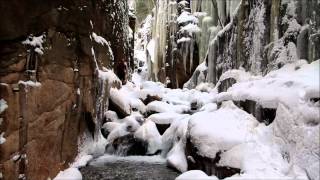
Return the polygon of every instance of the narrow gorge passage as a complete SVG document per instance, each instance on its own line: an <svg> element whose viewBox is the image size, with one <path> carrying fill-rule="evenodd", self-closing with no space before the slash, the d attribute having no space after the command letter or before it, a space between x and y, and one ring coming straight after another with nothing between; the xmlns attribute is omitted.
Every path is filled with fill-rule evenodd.
<svg viewBox="0 0 320 180"><path fill-rule="evenodd" d="M1 0L0 5L0 101L0 180L188 180L320 180L320 0L37 0Z"/></svg>

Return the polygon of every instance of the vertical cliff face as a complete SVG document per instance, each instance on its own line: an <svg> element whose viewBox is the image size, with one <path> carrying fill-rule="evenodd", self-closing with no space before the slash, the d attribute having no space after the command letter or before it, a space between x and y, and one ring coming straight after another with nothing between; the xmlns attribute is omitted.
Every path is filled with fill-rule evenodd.
<svg viewBox="0 0 320 180"><path fill-rule="evenodd" d="M304 1L300 0L292 1L271 1L257 0L253 1L243 0L236 8L232 8L234 14L230 14L230 18L226 18L218 14L219 19L223 22L222 30L217 33L211 32L211 39L207 48L208 54L204 58L206 61L206 65L198 69L185 87L194 87L198 84L205 81L215 83L217 82L222 73L228 70L242 68L256 75L263 75L273 70L280 68L285 64L294 62L300 59L305 59L311 62L319 59L319 53L315 51L319 45L319 20L315 17L319 15L319 2L315 1ZM203 72L205 77L199 77ZM309 9L307 13L306 8Z"/></svg>
<svg viewBox="0 0 320 180"><path fill-rule="evenodd" d="M208 48L210 43L215 37L219 30L230 21L230 17L240 1L213 1L209 0L189 1L172 0L168 1L158 1L153 16L154 20L153 24L152 39L149 44L148 53L152 54L149 60L151 62L149 67L150 71L149 75L151 79L166 83L168 87L181 88L185 82L189 79L199 64L203 62L208 55Z"/></svg>
<svg viewBox="0 0 320 180"><path fill-rule="evenodd" d="M4 179L16 179L26 177L30 179L46 179L54 176L74 159L78 149L78 139L87 131L93 135L100 123L102 115L108 104L108 90L110 86L119 87L119 81L112 76L111 69L114 69L118 76L125 83L130 64L129 60L131 55L129 48L128 28L129 24L128 5L126 0L114 2L108 1L34 1L30 0L21 2L14 0L0 3L0 10L5 16L0 16L0 99L2 104L6 104L7 108L0 112L0 132L5 140L0 142L0 172Z"/></svg>
<svg viewBox="0 0 320 180"><path fill-rule="evenodd" d="M170 87L182 87L185 82L185 87L192 88L202 82L210 82L215 84L218 80L222 73L230 69L235 69L242 68L256 75L263 75L272 70L280 68L285 64L301 59L306 59L310 62L319 59L319 54L316 50L319 45L319 20L316 18L319 14L319 2L314 0L310 1L298 0L293 1L239 0L181 0L157 1L153 16L153 24L152 39L149 44L149 54L153 54L150 59L149 74L151 79L166 83ZM202 64L197 69L198 64ZM186 82L191 77L187 84Z"/></svg>

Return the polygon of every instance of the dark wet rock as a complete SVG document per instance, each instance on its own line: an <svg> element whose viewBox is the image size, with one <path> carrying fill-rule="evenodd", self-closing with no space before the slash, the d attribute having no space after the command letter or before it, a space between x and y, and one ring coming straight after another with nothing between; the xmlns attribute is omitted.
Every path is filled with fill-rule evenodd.
<svg viewBox="0 0 320 180"><path fill-rule="evenodd" d="M151 102L156 101L160 101L163 99L157 95L150 95L148 94L146 98L142 100L145 105L149 104Z"/></svg>
<svg viewBox="0 0 320 180"><path fill-rule="evenodd" d="M159 113L160 112L152 111L146 111L144 114L145 119L146 118L153 114Z"/></svg>
<svg viewBox="0 0 320 180"><path fill-rule="evenodd" d="M220 93L222 92L226 92L228 89L230 87L237 82L236 81L236 80L232 78L228 78L230 79L226 79L222 81L221 82L221 83L218 88L218 92Z"/></svg>
<svg viewBox="0 0 320 180"><path fill-rule="evenodd" d="M202 156L198 154L198 150L197 149L192 143L189 138L187 138L186 149L186 151L185 149L188 165L188 170L201 170L207 174L210 175L214 175L218 177L219 179L223 179L227 177L229 177L235 174L240 173L240 169L236 168L221 166L216 165L219 163L220 159L221 152L217 153L214 159L207 157Z"/></svg>
<svg viewBox="0 0 320 180"><path fill-rule="evenodd" d="M107 139L109 134L111 133L103 126L102 126L101 130L100 128L101 133L103 136L103 137Z"/></svg>
<svg viewBox="0 0 320 180"><path fill-rule="evenodd" d="M234 104L248 113L253 115L259 122L262 122L268 125L272 123L276 116L276 109L270 108L265 108L258 104L254 101L249 100L236 102Z"/></svg>
<svg viewBox="0 0 320 180"><path fill-rule="evenodd" d="M171 124L157 124L156 122L156 126L161 136L162 135L163 135L164 132L169 128Z"/></svg>
<svg viewBox="0 0 320 180"><path fill-rule="evenodd" d="M197 102L192 102L191 105L191 110L194 111L198 109L198 105Z"/></svg>
<svg viewBox="0 0 320 180"><path fill-rule="evenodd" d="M140 139L135 138L133 134L129 134L115 139L112 143L107 145L106 149L106 153L110 154L123 155L121 156L138 155L146 155L147 153L148 147L148 143Z"/></svg>

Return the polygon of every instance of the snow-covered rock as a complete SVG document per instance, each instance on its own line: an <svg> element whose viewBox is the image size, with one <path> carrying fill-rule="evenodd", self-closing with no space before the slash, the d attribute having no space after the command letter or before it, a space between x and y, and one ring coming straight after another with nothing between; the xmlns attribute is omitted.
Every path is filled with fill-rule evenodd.
<svg viewBox="0 0 320 180"><path fill-rule="evenodd" d="M162 155L165 156L169 165L170 166L182 172L186 171L188 167L187 161L185 153L186 138L189 119L190 116L186 116L185 118L181 119L176 119L171 125L165 132L162 136Z"/></svg>
<svg viewBox="0 0 320 180"><path fill-rule="evenodd" d="M207 157L214 158L219 151L223 151L228 150L237 145L245 142L246 138L249 134L250 130L257 125L257 122L253 116L248 114L244 111L235 106L232 102L225 102L220 109L212 112L207 112L205 111L196 113L192 115L190 120L188 129L191 142L193 143L198 150L199 155Z"/></svg>
<svg viewBox="0 0 320 180"><path fill-rule="evenodd" d="M178 120L183 118L187 116L187 115L180 114L175 112L162 112L164 113L159 113L153 114L147 118L157 124L171 124L174 120Z"/></svg>
<svg viewBox="0 0 320 180"><path fill-rule="evenodd" d="M131 112L131 108L130 103L126 94L116 88L111 88L110 91L110 101L117 107L115 107L118 112L123 116L128 116Z"/></svg>
<svg viewBox="0 0 320 180"><path fill-rule="evenodd" d="M190 179L195 180L218 180L218 178L214 176L209 176L202 171L198 170L193 170L185 172L177 177L176 180L192 180Z"/></svg>
<svg viewBox="0 0 320 180"><path fill-rule="evenodd" d="M156 126L154 122L147 120L134 134L135 137L144 141L148 143L148 147L147 154L154 154L158 151L160 151L162 147L161 136L158 131Z"/></svg>
<svg viewBox="0 0 320 180"><path fill-rule="evenodd" d="M306 109L301 107L309 107L311 116L319 117L319 113L316 113L317 110L308 105L311 98L318 98L320 93L319 86L320 86L319 81L319 60L316 61L309 64L306 61L302 60L294 63L288 64L278 70L271 72L264 77L256 80L241 82L235 84L224 93L219 94L216 98L217 101L230 100L243 100L241 101L250 100L255 101L261 105L266 108L277 108L278 104L282 103L298 111L305 111Z"/></svg>

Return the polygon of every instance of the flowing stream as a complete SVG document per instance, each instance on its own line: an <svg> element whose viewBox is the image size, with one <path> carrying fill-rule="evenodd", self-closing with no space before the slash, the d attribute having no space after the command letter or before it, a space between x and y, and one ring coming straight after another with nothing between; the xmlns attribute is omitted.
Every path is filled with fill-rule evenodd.
<svg viewBox="0 0 320 180"><path fill-rule="evenodd" d="M176 178L179 174L179 173L167 167L164 159L159 156L130 156L122 157L109 155L105 155L95 159L90 162L87 166L80 169L84 180L146 180L172 180Z"/></svg>

